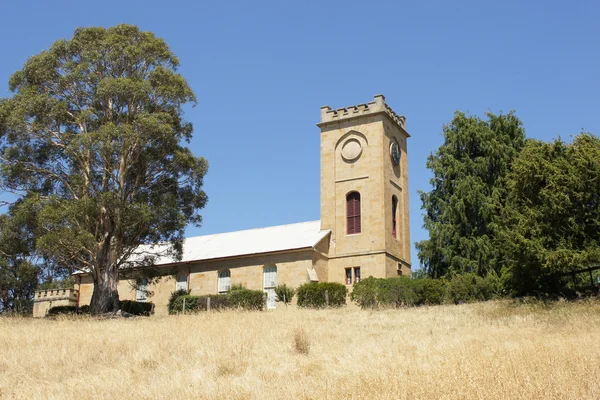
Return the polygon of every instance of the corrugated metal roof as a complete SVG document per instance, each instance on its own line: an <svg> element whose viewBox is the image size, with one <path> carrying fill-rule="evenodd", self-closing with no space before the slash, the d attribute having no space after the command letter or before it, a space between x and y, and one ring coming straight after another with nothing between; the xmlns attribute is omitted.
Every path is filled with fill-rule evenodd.
<svg viewBox="0 0 600 400"><path fill-rule="evenodd" d="M225 233L186 238L183 245L183 255L181 261L177 261L173 258L168 256L159 257L154 265L161 265L182 262L198 261L249 255L307 248L317 245L331 230L320 230L320 221L309 221L300 223L237 231ZM154 253L158 250L158 246L149 251Z"/></svg>

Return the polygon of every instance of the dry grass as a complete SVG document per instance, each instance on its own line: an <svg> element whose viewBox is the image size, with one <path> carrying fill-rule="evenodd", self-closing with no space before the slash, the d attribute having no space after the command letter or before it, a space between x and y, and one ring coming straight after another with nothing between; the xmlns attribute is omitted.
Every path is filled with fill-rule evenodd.
<svg viewBox="0 0 600 400"><path fill-rule="evenodd" d="M506 301L458 306L445 306L375 312L361 311L352 307L339 310L299 310L293 307L265 313L230 312L117 320L61 319L57 321L9 318L0 319L0 398L57 399L157 399L180 398L237 399L594 399L600 399L600 304L596 302L550 305L515 305ZM298 349L298 340L310 347L308 354Z"/></svg>

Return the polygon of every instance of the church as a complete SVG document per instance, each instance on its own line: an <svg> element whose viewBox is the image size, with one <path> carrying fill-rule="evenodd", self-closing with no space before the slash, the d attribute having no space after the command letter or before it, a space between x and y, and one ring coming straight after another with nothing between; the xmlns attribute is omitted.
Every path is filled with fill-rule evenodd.
<svg viewBox="0 0 600 400"><path fill-rule="evenodd" d="M328 106L321 107L320 130L320 220L188 238L184 242L182 258L179 262L164 256L157 261L157 269L164 272L164 280L138 291L126 280L120 281L118 287L120 300L152 301L155 305L155 314L167 314L168 299L175 289L187 289L194 296L229 292L231 285L242 285L250 289L264 291L267 295L267 308L276 308L275 287L283 283L294 288L311 281L323 281L343 283L349 288L363 277L389 277L411 274L409 223L407 141L410 136L405 129L405 117L397 114L386 104L384 95L376 95L371 102L334 110ZM37 291L34 300L34 316L44 316L49 307L60 305L88 305L94 288L91 276L79 273L74 289Z"/></svg>

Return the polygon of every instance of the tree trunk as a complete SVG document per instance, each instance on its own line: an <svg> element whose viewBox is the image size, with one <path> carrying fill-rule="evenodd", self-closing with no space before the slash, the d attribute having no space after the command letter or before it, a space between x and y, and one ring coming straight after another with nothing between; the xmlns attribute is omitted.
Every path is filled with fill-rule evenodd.
<svg viewBox="0 0 600 400"><path fill-rule="evenodd" d="M120 308L117 286L118 282L118 273L112 266L108 266L99 271L94 280L94 287L90 307L90 314L99 314L112 312L116 313Z"/></svg>

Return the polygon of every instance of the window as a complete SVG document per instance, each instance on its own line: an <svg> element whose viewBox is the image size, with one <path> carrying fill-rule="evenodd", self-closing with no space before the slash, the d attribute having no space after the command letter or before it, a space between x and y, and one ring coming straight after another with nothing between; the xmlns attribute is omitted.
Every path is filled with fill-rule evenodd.
<svg viewBox="0 0 600 400"><path fill-rule="evenodd" d="M147 297L148 289L148 280L146 279L142 279L137 282L136 283L137 287L136 296L136 301L146 301Z"/></svg>
<svg viewBox="0 0 600 400"><path fill-rule="evenodd" d="M357 234L361 232L361 215L360 194L357 192L351 192L346 196L347 204L347 234Z"/></svg>
<svg viewBox="0 0 600 400"><path fill-rule="evenodd" d="M269 266L264 268L264 273L263 271L264 279L264 289L275 288L277 285L277 267L275 266Z"/></svg>
<svg viewBox="0 0 600 400"><path fill-rule="evenodd" d="M355 267L351 268L345 268L345 281L346 285L351 285L352 283L356 283L360 282L360 278L361 274L360 271L360 267ZM353 278L353 272L354 274L354 281Z"/></svg>
<svg viewBox="0 0 600 400"><path fill-rule="evenodd" d="M228 292L229 292L231 285L231 277L230 270L223 270L218 272L218 293L220 294L224 294Z"/></svg>
<svg viewBox="0 0 600 400"><path fill-rule="evenodd" d="M277 298L275 288L277 285L277 267L272 265L273 266L266 266L263 271L263 282L264 291L266 294L267 299L266 303L267 309L272 309L276 308L276 302Z"/></svg>
<svg viewBox="0 0 600 400"><path fill-rule="evenodd" d="M188 275L186 274L179 274L181 275L177 275L176 288L176 290L187 290L188 288L188 284L187 279L188 281Z"/></svg>
<svg viewBox="0 0 600 400"><path fill-rule="evenodd" d="M392 233L394 238L398 237L397 236L397 223L396 218L397 212L398 200L396 196L394 196L396 195L392 196Z"/></svg>

